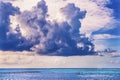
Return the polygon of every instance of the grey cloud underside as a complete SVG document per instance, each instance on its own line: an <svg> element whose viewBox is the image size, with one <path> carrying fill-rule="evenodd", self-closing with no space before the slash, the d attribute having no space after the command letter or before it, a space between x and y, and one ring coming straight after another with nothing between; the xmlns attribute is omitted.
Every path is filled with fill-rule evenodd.
<svg viewBox="0 0 120 80"><path fill-rule="evenodd" d="M63 56L80 55L90 55L94 54L94 45L89 38L86 37L82 35L80 35L79 29L81 25L81 22L78 20L84 18L86 14L86 11L82 11L72 3L70 3L64 7L60 9L61 12L64 16L66 20L66 21L59 22L57 21L50 21L46 19L47 17L48 7L47 9L46 2L43 0L42 0L30 11L25 11L21 13L18 13L19 11L19 9L15 7L14 7L9 3L4 3L0 2L0 15L3 15L1 16L0 17L0 33L3 33L1 34L0 35L0 49L3 50L13 50L18 51L27 50L36 52L40 54L47 55L59 55ZM18 18L20 22L21 23L17 25L15 31L17 33L12 32L11 29L9 16L15 14L17 13L19 14L19 16ZM23 36L22 30L26 31L28 34L27 33L25 38L25 36ZM82 46L77 46L78 44L82 44ZM8 10L3 9L5 6Z"/></svg>

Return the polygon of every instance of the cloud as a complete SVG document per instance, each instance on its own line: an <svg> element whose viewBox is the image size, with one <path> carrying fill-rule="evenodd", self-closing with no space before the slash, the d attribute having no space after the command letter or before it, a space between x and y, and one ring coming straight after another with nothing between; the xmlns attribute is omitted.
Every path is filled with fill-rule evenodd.
<svg viewBox="0 0 120 80"><path fill-rule="evenodd" d="M43 0L42 0L36 4L38 5L36 6L35 6L30 10L26 10L15 16L15 19L12 15L11 19L14 19L12 21L17 20L17 22L13 23L11 22L10 28L9 29L8 27L9 31L7 34L8 39L6 40L5 41L6 47L3 48L6 50L31 50L40 54L55 55L69 56L70 55L89 55L94 54L94 46L90 40L86 37L82 35L78 34L80 33L79 30L81 26L81 21L80 23L79 19L83 19L85 17L86 11L81 11L79 7L76 7L74 3L69 3L65 6L59 9L60 14L62 14L64 18L64 20L59 22L60 21L54 21L56 20L51 21L47 19L48 14L48 8L45 1ZM83 46L78 46L78 44L83 44ZM9 21L10 23L10 20L8 20Z"/></svg>
<svg viewBox="0 0 120 80"><path fill-rule="evenodd" d="M120 6L120 1L118 0L109 0L109 2L107 5L106 3L106 7L112 10L113 12L112 11L112 16L114 19L113 23L114 21L114 25L108 25L108 28L103 28L98 30L92 33L95 34L107 34L116 35L120 35L120 31L119 33L120 27L119 28L120 22L120 10L119 6L120 8L119 4ZM114 27L111 27L112 26Z"/></svg>
<svg viewBox="0 0 120 80"><path fill-rule="evenodd" d="M118 0L110 0L110 2L111 3L107 4L107 7L113 10L114 11L113 14L114 17L119 20L120 18L120 8L119 4L120 6L120 1Z"/></svg>
<svg viewBox="0 0 120 80"><path fill-rule="evenodd" d="M98 49L101 47L98 46L102 46L101 49L102 47L105 48L111 48L118 51L120 50L119 42L120 40L120 30L119 32L120 28L119 26L120 24L120 20L119 22L120 18L120 10L119 6L120 8L119 4L120 6L120 1L118 0L109 0L109 1L106 5L106 7L112 10L112 14L111 14L115 21L113 21L114 23L114 25L108 25L108 28L103 28L96 31L92 33L92 34L94 38L95 39L96 39L95 43L93 44L95 44L95 48ZM114 27L111 27L112 26Z"/></svg>
<svg viewBox="0 0 120 80"><path fill-rule="evenodd" d="M95 34L93 38L97 40L98 39L109 39L116 38L120 38L120 36L113 35L107 34L96 34L96 36Z"/></svg>
<svg viewBox="0 0 120 80"><path fill-rule="evenodd" d="M12 1L13 0L7 2L10 2L15 6L19 7L21 12L25 11L26 10L32 10L30 9L34 6L36 6L36 4L41 0L29 0L31 1L23 0L18 0Z"/></svg>
<svg viewBox="0 0 120 80"><path fill-rule="evenodd" d="M67 57L55 56L40 56L36 54L27 52L26 53L24 52L13 52L7 51L9 52L4 52L0 51L0 68L119 68L120 66L120 56L119 52L118 54L111 54L104 56L100 57L102 56L71 56ZM112 56L114 57L111 57ZM115 57L117 58L114 58Z"/></svg>
<svg viewBox="0 0 120 80"><path fill-rule="evenodd" d="M0 39L3 40L6 38L6 33L8 30L10 23L9 15L10 17L10 15L14 15L14 14L19 12L19 9L14 7L13 7L11 3L6 3L0 2L0 15L1 13L0 18L0 29L1 27L0 31L1 35L0 33Z"/></svg>
<svg viewBox="0 0 120 80"><path fill-rule="evenodd" d="M10 15L14 16L14 15L19 13L19 8L15 7L13 7L11 3L6 3L0 2L0 49L4 49L3 50L7 47L11 45L9 45L11 42L15 42L13 41L15 40L17 35L20 35L18 34L14 34L14 38L12 34L10 34ZM13 45L11 47L15 46L15 44L11 44ZM7 44L8 42L8 45L5 45ZM8 36L9 34L9 38ZM11 37L11 41L10 39Z"/></svg>
<svg viewBox="0 0 120 80"><path fill-rule="evenodd" d="M46 18L46 11L43 10L47 10L47 5L46 7L45 2L42 4L45 4L41 7L38 6L42 5L40 1L37 6L38 7L33 9L33 12L28 12L28 18L25 14L25 13L26 12L22 13L23 14L19 17L23 20L20 20L26 23L29 21L29 23L27 25L32 28L32 30L38 31L39 40L39 44L37 44L31 49L34 51L36 51L43 54L54 55L83 55L88 54L89 48L90 47L87 47L89 44L89 41L88 44L83 42L82 40L80 41L79 29L81 25L81 23L79 21L80 17L82 19L85 15L86 12L84 11L80 12L80 9L74 6L76 5L72 4L69 4L66 6L62 8L61 7L61 12L64 16L66 20L66 21L59 22L61 23L55 21L51 22L52 21L48 21L44 18ZM77 45L78 41L76 40L79 39L79 42L82 42L85 46L82 51L82 48L78 48ZM28 19L29 15L33 15L32 18ZM87 53L83 54L85 50L86 52ZM33 35L36 36L36 33ZM90 45L92 46L91 43ZM72 7L72 11L71 9ZM41 10L41 14L40 12ZM40 14L37 14L38 13Z"/></svg>
<svg viewBox="0 0 120 80"><path fill-rule="evenodd" d="M105 6L106 3L107 5L106 0L103 1L103 0L100 1L103 3L98 2L101 0L96 1L97 0L91 1L89 0L89 2L85 4L87 12L88 12L85 19L82 20L82 26L81 31L84 33L91 33L98 30L102 28L107 29L111 28L109 27L114 27L112 26L115 22L114 18L112 16L112 10L106 7Z"/></svg>
<svg viewBox="0 0 120 80"><path fill-rule="evenodd" d="M112 48L111 49L119 51L120 46L119 45L120 36L119 35L107 34L94 34L93 37L93 39L95 39L93 42L95 46L95 51L100 50L98 51L103 50L108 48Z"/></svg>
<svg viewBox="0 0 120 80"><path fill-rule="evenodd" d="M69 54L71 47L67 48L67 49L63 48L62 51L58 52L61 48L61 47L69 45L70 46L75 46L72 48L74 53L75 50L76 51L75 53L80 53L82 49L82 51L89 51L90 47L91 46L92 46L92 50L94 45L92 43L89 39L85 37L82 40L80 33L86 33L87 37L88 36L92 35L90 34L101 29L108 30L113 28L115 26L112 26L116 21L112 15L113 11L113 10L105 6L109 3L111 2L108 0L79 0L81 1L75 0L65 0L67 1L59 0L61 1L51 0L52 1L47 0L39 2L39 0L34 1L34 0L29 1L29 2L25 0L21 1L20 0L18 1L11 1L14 6L16 6L20 7L20 11L21 11L20 15L10 16L10 25L9 32L7 32L7 37L9 38L9 42L8 42L5 44L11 43L7 48L12 45L14 46L13 47L11 50L13 49L18 50L18 49L21 50L25 49L26 50L32 50L40 53L44 53L48 54L49 52L50 51L54 51L49 53L55 54L58 53L63 53L64 51L64 49L67 50ZM104 39L104 37L113 38L115 38L115 36L104 33L104 35L93 35L94 39L98 39L99 36L102 39ZM58 39L56 35L60 35L61 37ZM62 35L69 35L67 36L63 36L68 38L65 38L64 39ZM84 48L79 47L79 44L83 46ZM15 42L16 40L16 44L13 45L12 43L13 42ZM49 47L51 48L49 49L47 49L46 46ZM67 44L65 45L60 45L60 43L63 44ZM68 40L66 41L64 41L60 39ZM73 44L70 44L71 40ZM37 2L39 4L36 6ZM63 33L61 36L61 32ZM28 4L30 5L25 5ZM55 41L57 42L52 42ZM69 3L69 7L68 5ZM52 49L51 47L52 45Z"/></svg>
<svg viewBox="0 0 120 80"><path fill-rule="evenodd" d="M45 0L48 7L48 12L49 16L50 17L46 18L52 21L55 20L60 21L62 19L63 21L62 15L63 17L62 13L61 15L59 9L66 6L69 3L73 3L82 10L86 10L87 12L86 16L82 21L81 19L82 24L80 25L82 25L81 30L80 28L81 33L91 34L91 33L100 29L102 28L106 29L104 28L108 29L113 27L112 24L113 26L116 22L116 19L115 21L113 15L112 17L113 12L114 11L106 6L106 5L110 3L110 0L65 0L67 1L62 0L56 1L58 0ZM13 2L13 5L21 7L21 11L28 10L29 10L33 7L31 6L35 6L38 1L39 3L39 0L30 0L28 4L28 1L24 0L23 1L19 1Z"/></svg>
<svg viewBox="0 0 120 80"><path fill-rule="evenodd" d="M85 18L81 20L81 24L82 22L81 26L82 26L80 30L82 32L80 33L85 33L90 34L95 31L100 30L98 29L104 28L109 29L109 28L114 26L112 26L115 22L114 17L112 17L112 13L113 13L112 9L109 8L105 6L105 5L109 3L109 0L68 0L64 1L62 0L58 1L54 0L48 1L50 0L46 0L46 2L49 7L48 6L49 11L48 12L50 16L49 19L51 20L55 19L57 20L60 18L58 17L63 15L58 15L59 13L58 9L59 10L62 7L66 6L69 3L73 3L82 10L86 10L87 11L86 16ZM51 10L53 10L57 13L55 13Z"/></svg>

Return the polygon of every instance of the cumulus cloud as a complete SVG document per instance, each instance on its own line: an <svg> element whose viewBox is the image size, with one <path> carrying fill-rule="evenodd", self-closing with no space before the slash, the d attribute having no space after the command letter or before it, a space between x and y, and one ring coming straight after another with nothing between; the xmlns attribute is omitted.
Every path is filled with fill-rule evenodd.
<svg viewBox="0 0 120 80"><path fill-rule="evenodd" d="M48 12L48 8L45 1L43 0L42 0L36 4L38 5L36 6L35 6L30 10L26 10L17 15L18 22L16 23L12 23L15 25L13 26L12 24L7 33L7 35L8 39L5 40L5 44L8 45L4 48L10 50L31 50L41 54L54 55L61 55L65 56L74 55L89 55L94 54L94 46L92 42L88 38L83 35L78 34L80 33L79 30L81 26L81 22L78 20L84 18L86 14L86 11L81 11L79 7L76 7L74 3L70 3L58 10L61 12L59 13L63 15L64 19L65 20L58 22L60 21L52 20L54 21L47 20ZM79 44L82 44L82 46L79 46ZM10 23L10 19L9 21L8 19L9 23ZM4 4L6 4L5 2ZM9 19L9 17L7 18ZM5 27L7 27L6 25ZM12 49L11 47L12 45Z"/></svg>
<svg viewBox="0 0 120 80"><path fill-rule="evenodd" d="M83 48L86 48L82 50L82 49L77 47L78 39L80 39L79 30L79 29L81 25L81 22L80 24L79 19L84 17L86 12L84 11L85 12L80 12L80 9L74 6L76 5L73 4L69 4L63 8L61 8L61 13L65 16L66 20L67 21L60 22L60 23L55 21L53 22L45 20L46 12L43 11L43 14L37 14L37 12L36 11L30 12L33 13L29 15L35 14L37 18L35 19L33 15L32 17L36 20L29 19L24 16L20 17L22 18L22 21L24 21L23 18L25 18L28 20L26 21L31 21L33 25L28 24L29 26L34 28L36 27L35 31L38 30L39 37L40 41L39 39L39 44L37 44L31 49L34 50L40 53L48 54L50 53L54 55L54 54L57 55L75 55L73 54L82 55L80 54L85 52L82 51L86 51L85 55L87 53L88 55L89 46L88 48L87 46L89 45L82 43L85 45L88 45L85 47ZM41 7L37 7L37 11L42 10L46 10L42 8L43 6ZM44 5L45 7L45 2ZM84 50L87 49L88 49L88 50ZM72 7L72 11L71 9ZM81 54L83 55L85 54ZM43 17L40 17L41 16ZM80 43L80 40L79 41Z"/></svg>
<svg viewBox="0 0 120 80"><path fill-rule="evenodd" d="M11 2L14 6L20 7L20 11L22 12L26 10L32 10L30 9L34 6L36 6L36 4L41 0L28 0L30 1L26 0L16 0L12 1L13 0L7 2Z"/></svg>
<svg viewBox="0 0 120 80"><path fill-rule="evenodd" d="M87 3L86 4L87 7L91 7L90 8L86 8L86 9L88 13L86 16L86 17L82 22L82 26L81 31L84 33L91 33L98 30L102 28L106 29L110 29L109 28L114 26L111 26L115 23L114 18L112 16L112 10L106 7L105 6L106 3L107 5L106 0L102 1L104 0L97 0L99 1L95 0L94 1L90 1ZM103 3L100 3L101 2ZM92 5L89 5L90 4Z"/></svg>
<svg viewBox="0 0 120 80"><path fill-rule="evenodd" d="M115 22L113 15L112 17L113 11L113 10L105 6L109 3L110 3L110 0L58 0L60 1L56 0L45 0L47 5L48 5L48 11L49 17L46 19L52 20L50 21L55 20L61 21L62 20L63 20L62 16L64 15L60 14L59 9L66 6L69 3L73 3L78 7L82 9L80 10L85 10L87 11L86 18L85 17L82 21L81 19L82 25L81 30L80 28L81 33L91 34L93 32L98 30L102 28L107 29L111 28L110 27L112 28L113 27L112 25L116 23L116 20ZM29 2L25 0L21 1L15 1L14 0L13 5L21 7L21 11L28 10L30 10L32 7L33 5L34 7L39 0L30 0Z"/></svg>
<svg viewBox="0 0 120 80"><path fill-rule="evenodd" d="M31 50L36 51L40 53L49 53L49 50L54 52L51 53L54 54L59 53L60 47L64 45L60 45L63 44L68 43L64 46L68 45L71 46L71 45L75 47L72 49L76 48L76 50L75 54L78 50L78 53L84 51L86 48L88 52L89 50L89 49L94 49L89 46L94 46L93 45L89 39L85 37L84 38L79 34L82 33L86 33L86 36L90 36L92 32L102 29L106 30L109 29L110 29L115 26L111 26L116 22L112 16L113 10L107 7L106 8L106 4L110 3L110 0L64 0L58 0L60 1L54 0L50 0L52 1L47 0L39 2L39 0L33 1L35 0L30 0L29 2L25 0L21 1L22 0L12 1L7 1L7 0L3 2L10 2L15 6L16 6L20 7L20 11L21 11L20 15L10 16L10 21L8 20L10 24L9 31L4 33L7 35L7 43L5 41L5 44L10 44L11 45L5 47L7 48L12 45L13 48L11 50L15 49L16 50L23 50L23 49L27 50ZM93 35L94 39L105 39L105 37L109 38L117 38L118 36L111 35L107 34L102 35L98 34L99 35ZM63 37L62 35L69 35L64 37L68 37L68 41L67 38L65 38L66 42L60 39L64 38ZM59 39L54 37L56 37L56 35L60 35L61 36ZM69 40L70 40L71 42L72 40L73 44L68 44ZM47 49L46 46L51 48L51 44L52 46L52 49ZM16 40L16 44L12 44L12 42L15 42ZM78 49L79 48L83 49L82 50L82 51ZM54 41L55 42L50 41L50 39ZM37 2L39 4L36 6ZM48 45L45 45L49 43L49 47ZM57 45L57 49L56 47L55 44L56 45ZM84 48L84 49L82 48L83 46ZM60 33L62 32L63 34ZM54 43L55 45L53 46ZM53 48L55 47L56 49ZM59 44L59 48L58 46Z"/></svg>
<svg viewBox="0 0 120 80"><path fill-rule="evenodd" d="M106 4L110 3L110 1L108 0L64 0L66 1L62 0L59 1L55 0L50 0L52 1L46 0L47 4L49 7L49 12L48 12L50 15L49 19L51 20L56 19L56 20L59 19L60 14L59 17L57 14L59 14L58 8L59 10L60 8L65 6L69 3L74 3L75 5L83 10L86 10L87 11L86 16L85 18L81 20L82 24L81 26L82 26L80 30L82 34L83 33L90 34L93 32L98 30L102 28L107 29L111 28L110 27L112 28L113 27L112 25L116 22L112 16L113 10L107 7L106 8ZM56 12L55 14L52 10L55 10ZM56 18L55 16L56 15Z"/></svg>

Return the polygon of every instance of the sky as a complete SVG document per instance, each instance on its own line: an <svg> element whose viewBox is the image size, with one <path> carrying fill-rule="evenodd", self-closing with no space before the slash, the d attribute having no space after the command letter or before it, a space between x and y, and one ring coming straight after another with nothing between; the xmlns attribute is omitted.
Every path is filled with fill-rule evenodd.
<svg viewBox="0 0 120 80"><path fill-rule="evenodd" d="M77 53L85 52L88 54L92 52L94 47L94 51L100 50L104 50L105 48L109 48L114 49L119 51L120 46L119 45L120 36L119 31L119 26L120 22L119 21L120 17L119 12L120 14L119 6L120 2L116 0L58 0L60 1L54 0L51 1L47 0L43 1L37 0L30 0L29 2L25 0L1 0L1 11L1 33L0 38L1 36L0 44L1 50L24 51L22 50L34 51L39 53L43 53L47 54L51 53L53 55L57 53L57 54L64 55L64 52L67 52L68 54ZM94 39L94 41L86 40L85 42L85 38L88 38L92 40ZM84 38L82 39L79 37L84 37L79 34L85 34ZM55 28L60 28L56 31ZM71 51L69 50L74 49ZM6 7L6 9L3 8ZM51 26L52 28L49 27ZM57 38L60 37L59 39ZM7 46L2 46L5 45Z"/></svg>
<svg viewBox="0 0 120 80"><path fill-rule="evenodd" d="M41 55L54 56L70 56L72 59L72 56L84 56L95 55L96 51L102 51L109 48L113 50L117 50L119 53L120 49L120 31L119 33L120 27L120 1L118 0L58 0L27 0L0 0L0 51L4 52L8 51L13 52L18 52L20 51L24 53L24 51L33 52ZM93 62L98 64L99 60L98 58L98 62Z"/></svg>

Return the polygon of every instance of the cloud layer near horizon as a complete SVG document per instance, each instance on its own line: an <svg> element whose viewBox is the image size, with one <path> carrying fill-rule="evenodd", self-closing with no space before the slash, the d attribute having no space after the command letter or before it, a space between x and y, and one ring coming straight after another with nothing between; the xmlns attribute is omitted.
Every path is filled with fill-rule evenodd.
<svg viewBox="0 0 120 80"><path fill-rule="evenodd" d="M120 68L120 54L117 54L115 53L108 56L109 55L104 56L100 57L102 56L71 56L67 57L57 56L40 56L36 54L27 52L22 52L24 53L18 52L9 52L11 51L5 52L1 52L0 50L0 68Z"/></svg>

